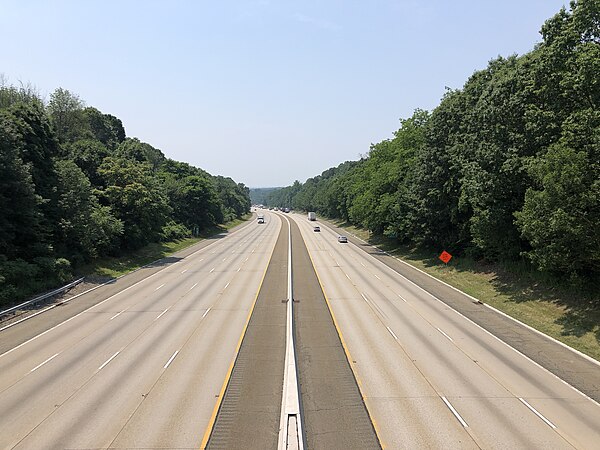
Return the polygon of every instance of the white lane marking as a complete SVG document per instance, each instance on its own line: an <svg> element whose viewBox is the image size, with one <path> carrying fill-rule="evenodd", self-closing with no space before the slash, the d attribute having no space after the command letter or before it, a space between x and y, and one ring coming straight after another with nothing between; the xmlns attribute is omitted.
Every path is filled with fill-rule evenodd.
<svg viewBox="0 0 600 450"><path fill-rule="evenodd" d="M225 258L221 261L224 262L228 259L226 258Z"/></svg>
<svg viewBox="0 0 600 450"><path fill-rule="evenodd" d="M235 253L235 250L232 250L231 254L232 252L232 254Z"/></svg>
<svg viewBox="0 0 600 450"><path fill-rule="evenodd" d="M185 271L186 273L188 269L186 269L182 271L181 274L185 273Z"/></svg>
<svg viewBox="0 0 600 450"><path fill-rule="evenodd" d="M370 303L366 296L362 293L361 294L362 297L369 305Z"/></svg>
<svg viewBox="0 0 600 450"><path fill-rule="evenodd" d="M391 334L395 340L398 340L397 336L395 334L390 328L389 326L386 326L387 329Z"/></svg>
<svg viewBox="0 0 600 450"><path fill-rule="evenodd" d="M254 253L256 249L253 249L251 253Z"/></svg>
<svg viewBox="0 0 600 450"><path fill-rule="evenodd" d="M196 283L187 291L189 292L196 287L198 283Z"/></svg>
<svg viewBox="0 0 600 450"><path fill-rule="evenodd" d="M241 268L240 266L237 270L238 273L241 269Z"/></svg>
<svg viewBox="0 0 600 450"><path fill-rule="evenodd" d="M211 307L209 307L205 312L202 317L202 319L206 317L206 316L209 312L211 309Z"/></svg>
<svg viewBox="0 0 600 450"><path fill-rule="evenodd" d="M167 308L162 312L154 319L156 321L157 320L168 311L171 307L170 305L168 308Z"/></svg>
<svg viewBox="0 0 600 450"><path fill-rule="evenodd" d="M408 303L406 299L400 294L396 294L405 302Z"/></svg>
<svg viewBox="0 0 600 450"><path fill-rule="evenodd" d="M535 414L548 425L552 428L555 429L557 428L553 423L546 418L540 413L524 399L520 397L518 399Z"/></svg>
<svg viewBox="0 0 600 450"><path fill-rule="evenodd" d="M121 351L118 351L114 354L105 362L96 370L96 373L103 369L106 365L110 363L120 352Z"/></svg>
<svg viewBox="0 0 600 450"><path fill-rule="evenodd" d="M162 284L155 289L155 291L156 291L163 287L165 284L164 283Z"/></svg>
<svg viewBox="0 0 600 450"><path fill-rule="evenodd" d="M227 288L230 284L230 282L228 282L225 286L223 290L227 289Z"/></svg>
<svg viewBox="0 0 600 450"><path fill-rule="evenodd" d="M112 316L109 320L112 320L120 315L128 309L125 309L121 311Z"/></svg>
<svg viewBox="0 0 600 450"><path fill-rule="evenodd" d="M464 420L451 404L446 398L447 397L442 396L441 398L454 415L459 421L462 425L463 427L467 428L468 426L467 424Z"/></svg>
<svg viewBox="0 0 600 450"><path fill-rule="evenodd" d="M351 281L351 279L348 274L344 272L347 278Z"/></svg>
<svg viewBox="0 0 600 450"><path fill-rule="evenodd" d="M197 261L200 262L204 260L204 258L203 258L199 260Z"/></svg>
<svg viewBox="0 0 600 450"><path fill-rule="evenodd" d="M209 273L212 273L215 269L216 268L212 268Z"/></svg>
<svg viewBox="0 0 600 450"><path fill-rule="evenodd" d="M248 257L243 261L246 262L247 262L249 258Z"/></svg>
<svg viewBox="0 0 600 450"><path fill-rule="evenodd" d="M47 363L53 359L57 356L58 356L60 352L59 352L49 358L48 359L41 363L37 366L30 370L30 373L33 372Z"/></svg>
<svg viewBox="0 0 600 450"><path fill-rule="evenodd" d="M448 339L453 342L454 342L452 338L439 328L437 326L436 329Z"/></svg>
<svg viewBox="0 0 600 450"><path fill-rule="evenodd" d="M179 350L178 350L174 352L174 353L164 366L164 369L167 369L168 367L177 355L179 352Z"/></svg>
<svg viewBox="0 0 600 450"><path fill-rule="evenodd" d="M381 280L381 278L376 274L373 275L379 280Z"/></svg>
<svg viewBox="0 0 600 450"><path fill-rule="evenodd" d="M366 265L361 261L360 260L360 264L364 267L366 268Z"/></svg>

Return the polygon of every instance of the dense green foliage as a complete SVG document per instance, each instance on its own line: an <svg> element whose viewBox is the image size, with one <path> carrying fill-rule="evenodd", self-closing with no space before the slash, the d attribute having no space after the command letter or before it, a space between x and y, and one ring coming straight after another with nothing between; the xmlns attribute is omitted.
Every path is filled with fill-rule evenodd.
<svg viewBox="0 0 600 450"><path fill-rule="evenodd" d="M412 117L402 121L394 137L372 146L368 155L358 162L347 162L318 176L271 193L266 204L315 211L365 227L375 233L397 238L400 242L446 250L492 261L528 260L538 269L562 278L580 281L599 278L600 269L600 2L596 0L579 0L549 19L541 28L542 41L528 54L492 60L486 69L475 72L461 90L449 90L433 112L416 111Z"/></svg>
<svg viewBox="0 0 600 450"><path fill-rule="evenodd" d="M0 304L12 302L24 296L71 279L77 267L105 255L116 255L162 240L179 239L242 216L250 210L249 190L243 185L221 176L213 176L198 168L166 158L161 151L135 138L127 138L122 122L117 118L85 105L77 96L64 89L56 89L46 106L33 88L10 86L0 76Z"/></svg>

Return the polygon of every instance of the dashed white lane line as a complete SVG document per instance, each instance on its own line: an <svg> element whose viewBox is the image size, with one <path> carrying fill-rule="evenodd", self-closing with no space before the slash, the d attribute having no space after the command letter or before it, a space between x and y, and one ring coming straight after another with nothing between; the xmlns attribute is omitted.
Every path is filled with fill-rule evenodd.
<svg viewBox="0 0 600 450"><path fill-rule="evenodd" d="M398 340L398 338L392 330L391 330L389 326L386 326L386 327L389 332L393 337L396 340Z"/></svg>
<svg viewBox="0 0 600 450"><path fill-rule="evenodd" d="M373 275L379 280L381 280L381 278L376 274Z"/></svg>
<svg viewBox="0 0 600 450"><path fill-rule="evenodd" d="M53 359L60 354L60 352L55 354L49 358L32 369L31 368L30 373L33 372L41 367L52 360Z"/></svg>
<svg viewBox="0 0 600 450"><path fill-rule="evenodd" d="M196 283L187 291L189 292L196 287L198 283Z"/></svg>
<svg viewBox="0 0 600 450"><path fill-rule="evenodd" d="M348 279L349 280L351 281L351 278L350 277L346 272L345 275Z"/></svg>
<svg viewBox="0 0 600 450"><path fill-rule="evenodd" d="M208 314L211 309L211 307L209 307L205 312L202 317L202 319Z"/></svg>
<svg viewBox="0 0 600 450"><path fill-rule="evenodd" d="M246 262L247 262L249 258L248 257L243 261Z"/></svg>
<svg viewBox="0 0 600 450"><path fill-rule="evenodd" d="M467 428L468 426L466 422L464 420L456 410L446 398L447 397L442 396L441 398L454 415L459 421L463 427Z"/></svg>
<svg viewBox="0 0 600 450"><path fill-rule="evenodd" d="M164 369L167 369L168 367L175 358L179 352L179 350L178 350L174 352L174 353L164 366Z"/></svg>
<svg viewBox="0 0 600 450"><path fill-rule="evenodd" d="M221 261L224 262L228 259L226 258L225 258Z"/></svg>
<svg viewBox="0 0 600 450"><path fill-rule="evenodd" d="M212 268L209 273L210 273L214 272L215 268Z"/></svg>
<svg viewBox="0 0 600 450"><path fill-rule="evenodd" d="M170 306L167 308L162 312L154 319L155 321L159 319L163 315L172 307Z"/></svg>
<svg viewBox="0 0 600 450"><path fill-rule="evenodd" d="M536 415L549 426L554 429L558 428L549 420L540 413L532 406L525 400L523 398L519 397L518 399Z"/></svg>
<svg viewBox="0 0 600 450"><path fill-rule="evenodd" d="M155 291L156 291L162 288L165 284L164 283L162 284L155 289Z"/></svg>
<svg viewBox="0 0 600 450"><path fill-rule="evenodd" d="M225 286L223 290L227 289L230 284L230 282L228 282Z"/></svg>
<svg viewBox="0 0 600 450"><path fill-rule="evenodd" d="M100 371L101 370L113 360L120 352L121 351L118 351L114 354L105 362L96 370L96 373Z"/></svg>
<svg viewBox="0 0 600 450"><path fill-rule="evenodd" d="M406 299L400 294L397 294L399 298L401 298L404 302L408 303Z"/></svg>
<svg viewBox="0 0 600 450"><path fill-rule="evenodd" d="M437 330L448 339L452 342L454 342L453 339L442 330L440 328L436 327Z"/></svg>
<svg viewBox="0 0 600 450"><path fill-rule="evenodd" d="M112 320L120 315L128 309L128 308L125 309L119 312L112 316L109 320Z"/></svg>
<svg viewBox="0 0 600 450"><path fill-rule="evenodd" d="M186 272L187 272L188 269L184 269L181 273L182 274Z"/></svg>
<svg viewBox="0 0 600 450"><path fill-rule="evenodd" d="M240 266L237 270L238 273L241 269L241 268Z"/></svg>
<svg viewBox="0 0 600 450"><path fill-rule="evenodd" d="M361 261L360 260L360 264L364 267L366 268L366 265Z"/></svg>

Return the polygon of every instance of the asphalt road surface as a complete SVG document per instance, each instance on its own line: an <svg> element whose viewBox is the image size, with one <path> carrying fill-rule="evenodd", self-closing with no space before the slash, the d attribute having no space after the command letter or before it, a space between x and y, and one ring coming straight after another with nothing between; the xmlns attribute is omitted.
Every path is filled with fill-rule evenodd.
<svg viewBox="0 0 600 450"><path fill-rule="evenodd" d="M252 223L115 281L68 303L0 332L0 449L183 448L276 448L281 403L285 325L287 223L277 214L264 212L266 224ZM528 330L505 332L518 325L487 310L485 322L470 301L427 278L421 279L351 238L348 244L337 243L337 232L325 223L309 222L304 215L290 214L293 250L296 354L305 447L310 448L452 448L595 449L600 447L600 407L591 397L597 396L600 367L538 336ZM572 361L550 367L545 361ZM321 225L321 233L312 231L315 224Z"/></svg>

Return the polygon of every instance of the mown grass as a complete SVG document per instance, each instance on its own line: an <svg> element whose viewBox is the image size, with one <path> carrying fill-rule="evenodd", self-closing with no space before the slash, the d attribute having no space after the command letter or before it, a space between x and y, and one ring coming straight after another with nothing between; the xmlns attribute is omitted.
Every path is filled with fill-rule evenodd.
<svg viewBox="0 0 600 450"><path fill-rule="evenodd" d="M507 264L480 262L467 257L455 257L446 265L438 259L439 251L417 249L399 245L394 240L379 236L372 236L369 232L346 223L331 221L349 232L445 282L542 332L600 361L600 304L598 288L592 286L586 291L562 284L524 264L515 263Z"/></svg>
<svg viewBox="0 0 600 450"><path fill-rule="evenodd" d="M217 234L224 232L250 219L251 215L248 215L243 218L235 220L222 225L205 230L200 236L187 238L169 242L153 243L149 244L144 247L120 256L100 258L87 265L80 267L77 271L77 276L85 276L91 279L103 279L116 278L139 268L159 259L164 258Z"/></svg>

